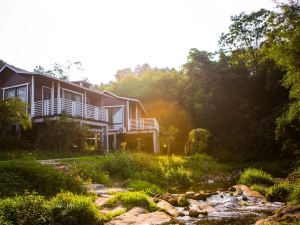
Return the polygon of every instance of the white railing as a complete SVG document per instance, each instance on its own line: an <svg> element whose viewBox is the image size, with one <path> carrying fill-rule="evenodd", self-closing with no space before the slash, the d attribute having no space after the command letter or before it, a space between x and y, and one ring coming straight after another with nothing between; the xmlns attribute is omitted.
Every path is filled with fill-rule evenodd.
<svg viewBox="0 0 300 225"><path fill-rule="evenodd" d="M129 130L157 130L155 131L159 132L159 125L157 120L155 119L157 118L141 118L139 119L130 119L129 122Z"/></svg>
<svg viewBox="0 0 300 225"><path fill-rule="evenodd" d="M108 122L108 110L104 108L90 105L66 99L60 98L61 99L58 98L54 99L40 101L36 101L34 107L35 117L41 117L55 115L59 115L63 113L64 113L69 116L95 120L100 121Z"/></svg>

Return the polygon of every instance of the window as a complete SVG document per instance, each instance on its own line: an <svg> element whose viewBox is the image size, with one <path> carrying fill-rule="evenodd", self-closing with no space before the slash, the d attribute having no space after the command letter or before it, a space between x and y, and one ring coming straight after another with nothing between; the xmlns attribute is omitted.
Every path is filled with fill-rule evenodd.
<svg viewBox="0 0 300 225"><path fill-rule="evenodd" d="M109 111L109 121L112 121L112 124L122 124L123 122L123 111L121 107L113 107L115 108L110 108Z"/></svg>
<svg viewBox="0 0 300 225"><path fill-rule="evenodd" d="M26 102L28 102L28 99L27 86L21 86L17 87L5 89L4 93L4 97L5 99L18 97L21 101Z"/></svg>
<svg viewBox="0 0 300 225"><path fill-rule="evenodd" d="M72 92L65 90L64 90L63 94L65 99L66 99L76 102L81 103L82 101L82 95Z"/></svg>

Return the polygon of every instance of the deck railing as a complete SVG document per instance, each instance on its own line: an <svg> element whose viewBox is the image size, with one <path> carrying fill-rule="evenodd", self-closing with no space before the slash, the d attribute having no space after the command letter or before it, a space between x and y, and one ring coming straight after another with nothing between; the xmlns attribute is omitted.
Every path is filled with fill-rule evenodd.
<svg viewBox="0 0 300 225"><path fill-rule="evenodd" d="M129 130L157 130L155 131L159 132L159 125L157 120L155 119L157 118L141 118L139 119L130 119L129 122Z"/></svg>
<svg viewBox="0 0 300 225"><path fill-rule="evenodd" d="M66 99L60 98L55 98L57 99L52 99L40 101L36 101L34 106L35 108L34 113L35 111L34 117L42 117L55 115L59 115L63 113L64 113L69 116L74 117L88 119L92 119L92 120L108 122L108 113L107 109L100 107L95 106L81 103L82 102L78 102Z"/></svg>

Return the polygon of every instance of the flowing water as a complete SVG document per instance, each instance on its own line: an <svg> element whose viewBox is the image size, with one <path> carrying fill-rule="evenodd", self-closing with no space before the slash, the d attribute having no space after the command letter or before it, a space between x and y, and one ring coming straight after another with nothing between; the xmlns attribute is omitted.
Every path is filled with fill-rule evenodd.
<svg viewBox="0 0 300 225"><path fill-rule="evenodd" d="M232 196L227 192L221 192L216 195L211 196L205 201L200 200L191 202L190 208L205 208L208 213L206 216L192 217L188 216L188 211L181 207L178 207L178 210L186 215L177 217L178 221L181 221L188 225L222 225L250 225L255 223L259 219L271 214L274 209L280 208L284 204L276 202L272 203L266 201L259 198L251 197L245 195L236 196Z"/></svg>

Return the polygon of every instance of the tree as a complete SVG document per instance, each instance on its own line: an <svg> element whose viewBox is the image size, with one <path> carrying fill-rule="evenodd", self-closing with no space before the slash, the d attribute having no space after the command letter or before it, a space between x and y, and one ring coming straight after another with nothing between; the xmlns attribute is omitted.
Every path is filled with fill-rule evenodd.
<svg viewBox="0 0 300 225"><path fill-rule="evenodd" d="M31 128L31 121L29 117L27 111L26 113L27 104L18 99L10 98L11 99L0 100L0 143L2 143L5 139L12 126L17 124L21 125L24 130Z"/></svg>
<svg viewBox="0 0 300 225"><path fill-rule="evenodd" d="M52 65L52 69L46 70L43 66L39 65L34 68L34 72L36 72L48 75L64 80L69 80L69 74L75 71L83 71L83 67L81 62L80 61L70 62L72 61L68 61L64 64L55 63Z"/></svg>
<svg viewBox="0 0 300 225"><path fill-rule="evenodd" d="M0 69L2 69L7 63L4 61L0 59Z"/></svg>
<svg viewBox="0 0 300 225"><path fill-rule="evenodd" d="M178 133L178 129L173 126L169 126L163 133L162 141L167 145L167 154L169 155L173 146L174 142L175 144L176 134Z"/></svg>
<svg viewBox="0 0 300 225"><path fill-rule="evenodd" d="M290 100L287 104L281 116L277 120L276 136L278 140L282 141L283 145L283 150L287 153L299 153L300 145L300 66L300 5L299 1L291 0L286 3L282 3L278 5L280 11L272 14L271 20L272 30L268 36L268 43L266 50L269 54L268 56L275 61L278 66L283 69L286 73L283 80L283 86L289 90L289 96Z"/></svg>
<svg viewBox="0 0 300 225"><path fill-rule="evenodd" d="M211 136L210 132L206 130L201 128L196 128L198 129L192 129L194 130L190 131L188 136L188 140L185 145L185 154L190 153L197 153L195 152L201 153L205 152L206 149L208 144L208 140Z"/></svg>

